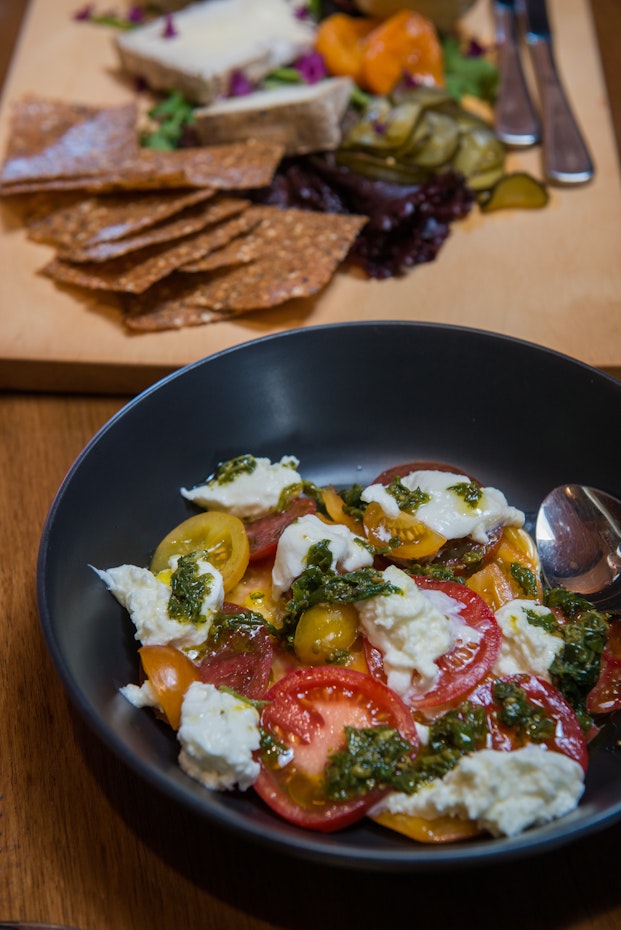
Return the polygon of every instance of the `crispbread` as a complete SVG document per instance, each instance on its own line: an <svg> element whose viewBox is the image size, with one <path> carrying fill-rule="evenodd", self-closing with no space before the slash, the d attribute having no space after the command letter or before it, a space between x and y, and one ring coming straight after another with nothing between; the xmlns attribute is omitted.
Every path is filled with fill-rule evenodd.
<svg viewBox="0 0 621 930"><path fill-rule="evenodd" d="M59 247L80 249L119 239L153 226L165 219L213 196L214 191L209 188L195 191L175 190L162 192L88 197L68 207L58 209L39 218L28 226L28 237L34 241L43 242Z"/></svg>
<svg viewBox="0 0 621 930"><path fill-rule="evenodd" d="M216 225L211 229L199 232L179 240L150 246L133 253L120 256L105 262L92 262L76 263L55 257L41 270L43 274L60 282L94 290L102 290L140 294L187 262L197 260L213 249L221 246L249 228L249 221L242 215Z"/></svg>
<svg viewBox="0 0 621 930"><path fill-rule="evenodd" d="M262 217L260 223L250 236L241 237L227 250L230 266L217 273L203 270L198 259L188 266L197 269L189 274L182 265L174 276L161 282L138 296L125 299L125 323L131 330L150 331L211 322L259 309L275 306L295 297L311 296L326 285L349 250L358 233L366 221L365 217L320 214L299 210L287 210L267 206L254 208L255 215ZM254 258L244 261L243 254L245 248L252 249Z"/></svg>
<svg viewBox="0 0 621 930"><path fill-rule="evenodd" d="M160 243L172 242L190 235L241 212L248 206L249 201L233 197L223 197L211 202L199 204L183 211L172 219L147 228L133 236L126 236L110 241L99 241L81 248L59 248L57 257L74 262L105 262Z"/></svg>

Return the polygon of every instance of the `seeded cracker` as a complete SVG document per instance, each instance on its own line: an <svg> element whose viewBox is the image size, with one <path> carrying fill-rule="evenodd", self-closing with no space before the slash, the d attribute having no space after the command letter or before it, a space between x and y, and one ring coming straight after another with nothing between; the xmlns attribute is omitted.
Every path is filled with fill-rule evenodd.
<svg viewBox="0 0 621 930"><path fill-rule="evenodd" d="M65 248L86 248L101 243L119 239L153 226L191 206L212 197L214 193L210 188L196 191L171 191L152 193L113 194L105 196L88 197L71 206L53 211L31 223L27 235L31 240Z"/></svg>
<svg viewBox="0 0 621 930"><path fill-rule="evenodd" d="M177 242L160 244L101 263L90 262L74 263L58 258L53 259L42 269L42 273L60 282L90 289L140 294L184 264L202 257L214 248L221 246L249 228L249 221L242 215L216 225L214 229L196 233Z"/></svg>
<svg viewBox="0 0 621 930"><path fill-rule="evenodd" d="M294 209L282 210L275 207L263 207L263 221L255 233L261 254L250 263L234 267L214 276L210 281L199 288L191 299L198 306L233 313L239 313L273 306L295 297L311 296L327 284L340 262L345 258L359 231L367 221L366 217L317 213Z"/></svg>
<svg viewBox="0 0 621 930"><path fill-rule="evenodd" d="M90 111L86 108L83 120L68 126L69 116L64 120L50 110L49 122L53 124L52 141L49 136L46 121L37 122L40 108L35 103L18 111L19 128L17 141L13 143L12 151L21 154L10 154L5 160L0 173L0 183L10 189L13 184L21 185L85 175L92 175L108 171L110 166L134 158L138 152L136 133L136 107L132 104Z"/></svg>
<svg viewBox="0 0 621 930"><path fill-rule="evenodd" d="M240 198L223 197L212 203L200 204L185 211L179 216L169 221L153 226L134 236L128 236L112 241L99 242L81 249L60 248L56 257L75 262L105 262L159 243L171 242L190 235L242 212L249 205L249 201Z"/></svg>
<svg viewBox="0 0 621 930"><path fill-rule="evenodd" d="M248 246L249 237L243 237L227 248L228 257L233 262L236 247L242 256L249 246L257 257L247 263L236 264L220 273L201 271L190 274L181 272L187 267L200 267L197 260L139 297L125 298L124 305L126 312L125 323L131 330L150 331L212 322L246 312L275 306L295 297L311 296L327 284L341 260L345 257L358 233L367 220L363 217L319 214L300 210L283 210L273 207L256 207L255 212L263 218L252 235L253 244ZM216 252L210 254L217 260Z"/></svg>

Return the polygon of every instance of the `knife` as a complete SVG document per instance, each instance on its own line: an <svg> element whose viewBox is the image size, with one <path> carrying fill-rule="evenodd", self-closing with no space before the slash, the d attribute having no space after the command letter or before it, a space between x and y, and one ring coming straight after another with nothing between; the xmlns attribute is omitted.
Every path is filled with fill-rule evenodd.
<svg viewBox="0 0 621 930"><path fill-rule="evenodd" d="M549 181L559 184L574 184L585 183L593 177L594 167L590 154L567 97L555 62L552 35L546 7L546 0L524 0L526 23L526 41L531 57L541 104L543 135L543 161L545 175Z"/></svg>
<svg viewBox="0 0 621 930"><path fill-rule="evenodd" d="M527 86L521 61L517 25L516 0L492 0L492 8L494 20L500 82L499 91L494 113L495 134L509 147L524 147L533 145L540 140L540 126L539 119Z"/></svg>

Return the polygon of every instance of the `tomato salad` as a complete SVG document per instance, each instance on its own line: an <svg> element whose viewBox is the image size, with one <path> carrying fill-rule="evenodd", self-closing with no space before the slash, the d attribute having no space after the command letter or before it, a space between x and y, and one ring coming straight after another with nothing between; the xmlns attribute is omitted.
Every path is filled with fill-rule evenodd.
<svg viewBox="0 0 621 930"><path fill-rule="evenodd" d="M481 834L512 835L570 812L581 800L588 761L587 749L602 716L621 706L620 621L567 591L543 587L535 545L524 529L524 515L508 503L503 493L450 464L414 461L385 470L369 486L319 487L302 478L294 455L275 462L246 453L222 464L203 484L180 493L200 511L170 531L156 548L149 567L124 565L96 572L133 619L139 644L139 679L120 690L135 706L151 708L178 735L180 767L210 790L253 790L277 815L305 829L333 832L366 816L419 842L450 842Z"/></svg>

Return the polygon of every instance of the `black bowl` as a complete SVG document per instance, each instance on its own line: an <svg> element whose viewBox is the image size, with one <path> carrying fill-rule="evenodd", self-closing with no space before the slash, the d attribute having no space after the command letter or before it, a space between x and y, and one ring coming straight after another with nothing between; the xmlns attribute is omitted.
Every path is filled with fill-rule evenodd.
<svg viewBox="0 0 621 930"><path fill-rule="evenodd" d="M544 852L621 819L621 771L615 726L593 754L582 802L568 817L514 838L484 838L449 846L420 846L367 820L334 835L305 832L276 818L251 791L244 794L211 793L187 777L177 765L176 737L148 711L134 709L119 693L119 687L137 678L137 656L132 623L92 570L126 563L147 564L158 540L196 509L181 497L178 488L199 483L221 461L246 451L274 459L289 453L299 456L301 474L319 484L369 482L385 467L399 462L424 459L453 463L504 491L513 505L533 514L549 488L565 482L586 483L621 497L621 472L613 449L621 432L621 383L579 362L532 344L476 330L412 322L346 323L298 330L261 339L202 360L171 375L134 399L104 426L77 459L56 495L43 531L38 562L38 600L43 633L56 668L70 696L99 737L132 768L160 790L206 818L256 841L307 859L353 868L394 871L452 868Z"/></svg>

